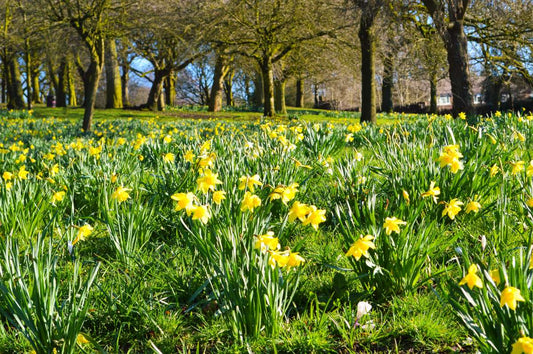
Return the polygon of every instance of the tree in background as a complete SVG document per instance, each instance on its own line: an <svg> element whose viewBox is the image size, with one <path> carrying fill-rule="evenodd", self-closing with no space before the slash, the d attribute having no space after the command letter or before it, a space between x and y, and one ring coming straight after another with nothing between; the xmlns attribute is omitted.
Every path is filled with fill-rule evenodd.
<svg viewBox="0 0 533 354"><path fill-rule="evenodd" d="M229 47L232 51L255 60L261 73L262 80L264 116L275 116L274 91L274 65L284 58L288 53L303 42L319 37L334 34L335 29L339 27L339 22L335 22L335 2L320 0L292 0L288 1L270 0L254 0L249 1L231 0L219 3L217 10L217 22L211 34L211 42Z"/></svg>

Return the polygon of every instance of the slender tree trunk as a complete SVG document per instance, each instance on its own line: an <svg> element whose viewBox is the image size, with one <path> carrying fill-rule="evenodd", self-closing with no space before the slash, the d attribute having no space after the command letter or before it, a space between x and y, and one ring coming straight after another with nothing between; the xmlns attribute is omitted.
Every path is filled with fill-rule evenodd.
<svg viewBox="0 0 533 354"><path fill-rule="evenodd" d="M67 78L68 94L69 100L68 104L73 107L78 105L76 93L75 80L74 71L73 69L71 60L67 60Z"/></svg>
<svg viewBox="0 0 533 354"><path fill-rule="evenodd" d="M122 100L123 107L128 107L132 104L130 104L129 89L129 77L130 69L129 65L122 65L121 85L122 91Z"/></svg>
<svg viewBox="0 0 533 354"><path fill-rule="evenodd" d="M285 114L287 113L285 96L286 80L279 80L275 82L275 104L276 112L280 114Z"/></svg>
<svg viewBox="0 0 533 354"><path fill-rule="evenodd" d="M20 76L20 72L18 63L17 58L13 57L8 60L8 78L7 82L8 94L8 109L20 110L25 108L24 98L21 80Z"/></svg>
<svg viewBox="0 0 533 354"><path fill-rule="evenodd" d="M252 105L256 107L260 107L263 103L263 82L262 78L261 73L256 73L253 79L254 89L252 97Z"/></svg>
<svg viewBox="0 0 533 354"><path fill-rule="evenodd" d="M296 98L295 107L303 108L304 106L304 81L302 78L298 78L296 82Z"/></svg>
<svg viewBox="0 0 533 354"><path fill-rule="evenodd" d="M6 93L7 87L6 82L8 77L7 73L7 69L5 61L2 58L2 72L1 93L1 97L2 103L6 103Z"/></svg>
<svg viewBox="0 0 533 354"><path fill-rule="evenodd" d="M262 78L263 85L264 107L264 116L271 117L275 116L274 93L273 65L271 58L267 57L263 57L260 63Z"/></svg>
<svg viewBox="0 0 533 354"><path fill-rule="evenodd" d="M39 75L40 73L39 66L34 63L33 64L31 69L32 73L31 75L32 97L32 101L37 104L42 103L41 97L40 86Z"/></svg>
<svg viewBox="0 0 533 354"><path fill-rule="evenodd" d="M106 39L105 58L106 82L106 108L123 108L122 92L120 71L119 69L116 43L114 39Z"/></svg>
<svg viewBox="0 0 533 354"><path fill-rule="evenodd" d="M33 90L32 87L33 83L32 74L32 56L29 50L29 40L26 39L25 57L26 61L27 89L27 109L30 110L32 109Z"/></svg>
<svg viewBox="0 0 533 354"><path fill-rule="evenodd" d="M376 113L376 88L374 77L375 79L375 40L372 26L373 24L373 19L363 19L362 17L358 34L360 39L362 60L361 71L362 76L361 85L361 122L375 123L377 122Z"/></svg>
<svg viewBox="0 0 533 354"><path fill-rule="evenodd" d="M213 83L211 89L208 111L213 112L219 112L222 108L222 103L224 92L224 80L229 68L227 64L227 58L223 55L217 53L217 54L213 79Z"/></svg>
<svg viewBox="0 0 533 354"><path fill-rule="evenodd" d="M67 107L67 95L66 97L68 82L68 68L67 57L62 57L60 65L58 71L58 86L56 94L56 107Z"/></svg>
<svg viewBox="0 0 533 354"><path fill-rule="evenodd" d="M164 84L165 102L169 105L174 106L175 102L176 92L176 74L172 73L165 79Z"/></svg>
<svg viewBox="0 0 533 354"><path fill-rule="evenodd" d="M85 86L86 92L85 90L84 108L85 106L84 117L82 127L85 132L91 131L92 120L94 112L97 91L99 82L103 67L103 63L99 63L93 60L92 60L88 70L86 73L87 82Z"/></svg>
<svg viewBox="0 0 533 354"><path fill-rule="evenodd" d="M159 111L163 111L165 108L165 95L162 91L157 102L157 110Z"/></svg>
<svg viewBox="0 0 533 354"><path fill-rule="evenodd" d="M432 114L436 114L438 113L437 102L437 86L438 82L437 79L437 75L434 71L430 76L430 113Z"/></svg>
<svg viewBox="0 0 533 354"><path fill-rule="evenodd" d="M233 82L235 74L235 70L231 67L227 74L224 81L224 91L226 98L226 102L227 106L234 106L235 104L233 90Z"/></svg>
<svg viewBox="0 0 533 354"><path fill-rule="evenodd" d="M393 92L394 80L393 76L394 72L394 59L391 54L387 54L383 61L384 69L382 89L382 99L381 110L384 112L391 113L393 110Z"/></svg>
<svg viewBox="0 0 533 354"><path fill-rule="evenodd" d="M50 84L50 90L49 94L55 94L58 90L59 82L52 63L50 59L47 59L47 72Z"/></svg>
<svg viewBox="0 0 533 354"><path fill-rule="evenodd" d="M169 74L169 69L155 69L154 74L154 79L149 94L148 99L146 104L147 108L153 111L157 111L161 104L160 104L163 85L164 81Z"/></svg>
<svg viewBox="0 0 533 354"><path fill-rule="evenodd" d="M445 41L447 49L447 55L449 67L449 77L450 77L453 99L453 113L455 117L462 112L469 114L474 113L471 86L469 79L469 72L468 53L467 40L462 21L455 21L449 25L447 30L449 39Z"/></svg>

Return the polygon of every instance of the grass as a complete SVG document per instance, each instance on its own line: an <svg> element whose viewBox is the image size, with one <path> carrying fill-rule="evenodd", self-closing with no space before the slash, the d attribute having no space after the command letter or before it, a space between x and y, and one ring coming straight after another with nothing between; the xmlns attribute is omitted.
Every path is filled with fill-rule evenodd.
<svg viewBox="0 0 533 354"><path fill-rule="evenodd" d="M7 286L13 280L38 300L46 292L31 292L56 284L57 309L50 307L52 317L62 313L61 305L76 297L69 289L76 265L80 281L87 278L96 264L101 265L88 294L88 311L72 316L83 322L80 332L89 343L76 343L75 352L220 352L312 353L397 352L492 352L471 323L481 323L498 350L507 351L522 333L529 336L533 300L527 286L533 275L528 266L532 210L525 201L533 197L533 182L527 171L533 148L531 122L516 116L480 120L477 127L439 117L393 115L379 117L378 126L357 126L357 113L290 109L287 119L270 121L253 112L222 112L214 115L199 109L179 109L158 113L122 110L96 110L94 132L83 134L78 131L84 110L36 107L33 118L18 119L20 112L0 119L0 249L16 240L19 248L0 253L0 309L20 293ZM31 346L23 335L25 328L5 312L0 317L0 353L30 352ZM519 303L516 312L499 306L499 296L506 284L494 285L488 270L498 269L503 279L522 290L525 301ZM447 145L458 144L463 168L455 172L440 161ZM197 181L207 175L206 168L217 175L212 188L227 193L219 206L213 199L213 191L201 192ZM471 263L478 263L483 290L458 285ZM374 235L373 244L357 258L345 254L363 235ZM454 197L465 202L453 220L442 210ZM54 261L56 273L46 277L30 266L35 258L36 265ZM252 212L242 208L245 192L251 192L262 201ZM306 205L302 218L288 221L295 200ZM404 220L397 232L388 232L384 225L387 216ZM189 206L178 207L176 194L190 192L195 196ZM423 196L432 181L440 188L437 202ZM280 246L257 245L258 238L270 232ZM252 190L239 185L257 173L260 183ZM66 341L56 337L42 345L60 350ZM20 276L6 277L16 259L21 259ZM37 240L50 247L40 252L28 257ZM472 199L481 202L480 212L465 212ZM357 305L368 301L373 310L360 316ZM127 188L125 202L114 197L119 187ZM205 224L196 212L205 205L209 213ZM488 311L469 311L469 303L483 304ZM89 223L93 232L80 239L80 228ZM291 183L299 183L294 196L283 192ZM513 162L524 160L524 170L513 173ZM286 257L297 254L305 259L288 264ZM51 202L56 192L65 191L64 200ZM500 173L490 176L490 167L500 165ZM509 323L508 327L491 329L489 324ZM31 314L31 307L22 307L20 313ZM288 200L273 198L274 190ZM67 336L75 343L76 329ZM498 140L493 145L487 131ZM517 130L527 138L518 140ZM170 152L175 159L164 162ZM317 213L325 210L324 221Z"/></svg>

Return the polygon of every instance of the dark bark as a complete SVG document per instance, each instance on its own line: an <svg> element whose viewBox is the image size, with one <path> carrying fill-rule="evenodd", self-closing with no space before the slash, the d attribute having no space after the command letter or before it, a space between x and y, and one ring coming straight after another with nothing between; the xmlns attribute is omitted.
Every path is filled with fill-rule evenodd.
<svg viewBox="0 0 533 354"><path fill-rule="evenodd" d="M498 76L490 75L486 80L484 96L485 96L485 100L487 104L491 110L496 110L500 108L500 103L501 91L503 87L503 81L502 77Z"/></svg>
<svg viewBox="0 0 533 354"><path fill-rule="evenodd" d="M71 60L67 60L67 88L69 100L68 104L71 106L77 106L77 98L76 93L75 80L74 73Z"/></svg>
<svg viewBox="0 0 533 354"><path fill-rule="evenodd" d="M261 73L260 72L255 74L253 79L254 89L252 96L252 105L256 107L260 107L263 103L263 85Z"/></svg>
<svg viewBox="0 0 533 354"><path fill-rule="evenodd" d="M130 104L129 91L129 74L130 70L129 65L123 65L122 68L121 83L122 93L123 107L128 107L132 104Z"/></svg>
<svg viewBox="0 0 533 354"><path fill-rule="evenodd" d="M171 73L165 80L164 84L165 102L169 105L174 106L175 102L176 92L176 76Z"/></svg>
<svg viewBox="0 0 533 354"><path fill-rule="evenodd" d="M33 103L38 103L36 104L42 103L39 77L40 71L39 66L34 63L31 70L32 72L31 77L32 95L32 99Z"/></svg>
<svg viewBox="0 0 533 354"><path fill-rule="evenodd" d="M86 91L84 97L85 97L84 104L85 107L84 116L82 127L85 132L91 131L92 119L93 117L99 80L102 72L103 67L103 63L99 63L95 61L91 61L91 63L86 73L86 82L84 85Z"/></svg>
<svg viewBox="0 0 533 354"><path fill-rule="evenodd" d="M55 69L50 59L47 59L47 73L50 84L50 89L49 94L55 94L58 90L58 84L59 86L58 78L56 74Z"/></svg>
<svg viewBox="0 0 533 354"><path fill-rule="evenodd" d="M229 106L234 106L235 104L234 100L233 87L233 82L235 74L235 73L234 69L230 69L226 75L226 77L224 81L224 92L226 99L226 105Z"/></svg>
<svg viewBox="0 0 533 354"><path fill-rule="evenodd" d="M6 86L7 75L5 65L2 65L2 72L1 91L1 99L2 103L6 103L6 96L7 84Z"/></svg>
<svg viewBox="0 0 533 354"><path fill-rule="evenodd" d="M277 80L275 83L275 108L277 113L280 114L286 114L287 112L286 106L285 93L286 81L284 80Z"/></svg>
<svg viewBox="0 0 533 354"><path fill-rule="evenodd" d="M263 112L264 116L271 117L275 116L274 93L274 88L273 69L272 58L268 57L263 57L260 62L261 71L262 77L263 88L264 104L264 108Z"/></svg>
<svg viewBox="0 0 533 354"><path fill-rule="evenodd" d="M382 100L381 109L383 112L390 113L393 111L393 92L394 80L393 76L394 72L394 60L391 54L386 55L383 61L384 68L382 90Z"/></svg>
<svg viewBox="0 0 533 354"><path fill-rule="evenodd" d="M28 110L32 110L33 89L32 88L33 81L32 76L32 56L29 50L29 42L30 41L26 40L25 54L26 68L26 78L27 82L26 86L27 90L27 108Z"/></svg>
<svg viewBox="0 0 533 354"><path fill-rule="evenodd" d="M58 80L58 84L56 94L56 107L67 107L67 100L68 78L68 68L67 57L62 57L60 65L57 74Z"/></svg>
<svg viewBox="0 0 533 354"><path fill-rule="evenodd" d="M116 43L114 39L108 39L106 42L105 59L106 81L106 108L123 108L122 92L120 71L119 69Z"/></svg>
<svg viewBox="0 0 533 354"><path fill-rule="evenodd" d="M303 108L304 106L304 81L302 78L298 78L296 82L296 98L295 107L298 107Z"/></svg>
<svg viewBox="0 0 533 354"><path fill-rule="evenodd" d="M362 18L360 24L359 33L358 31L361 47L361 55L362 59L361 66L361 122L375 123L377 122L376 113L376 87L374 79L375 77L375 37L372 29L374 18Z"/></svg>
<svg viewBox="0 0 533 354"><path fill-rule="evenodd" d="M469 114L474 112L472 96L472 90L469 78L469 68L468 57L467 38L464 32L464 26L463 22L470 0L452 0L442 3L436 0L422 0L433 20L435 27L445 43L449 68L449 76L451 84L453 100L453 106L452 110L455 117L461 112Z"/></svg>
<svg viewBox="0 0 533 354"><path fill-rule="evenodd" d="M469 73L467 39L464 30L462 21L456 21L448 26L448 40L446 41L447 55L449 67L449 75L451 84L453 99L453 108L452 110L455 117L462 112L469 114L474 113L473 105L471 84L469 80Z"/></svg>
<svg viewBox="0 0 533 354"><path fill-rule="evenodd" d="M226 56L217 53L214 74L213 79L213 83L211 89L209 103L208 111L213 112L219 112L222 108L222 103L224 92L224 79L228 72L228 61Z"/></svg>
<svg viewBox="0 0 533 354"><path fill-rule="evenodd" d="M438 82L436 73L432 73L430 76L430 111L428 111L432 114L436 114L438 113L437 102L437 86Z"/></svg>
<svg viewBox="0 0 533 354"><path fill-rule="evenodd" d="M153 111L156 111L163 106L160 101L161 101L162 91L164 81L170 74L170 69L154 69L154 78L149 94L148 99L146 104L147 108Z"/></svg>
<svg viewBox="0 0 533 354"><path fill-rule="evenodd" d="M7 108L10 109L21 110L25 108L24 98L21 80L20 76L20 72L18 63L17 58L13 57L8 59L7 66L8 66L7 89Z"/></svg>

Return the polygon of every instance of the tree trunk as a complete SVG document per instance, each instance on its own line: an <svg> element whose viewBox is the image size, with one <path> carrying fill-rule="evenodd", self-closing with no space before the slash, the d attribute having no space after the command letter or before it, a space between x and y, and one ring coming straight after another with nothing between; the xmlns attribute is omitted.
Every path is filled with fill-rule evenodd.
<svg viewBox="0 0 533 354"><path fill-rule="evenodd" d="M358 34L360 39L362 60L361 71L362 76L361 81L361 122L377 123L376 112L376 87L374 79L375 75L375 39L372 27L373 23L373 19L363 19L362 17L360 24L359 32Z"/></svg>
<svg viewBox="0 0 533 354"><path fill-rule="evenodd" d="M160 104L163 85L164 81L169 74L169 70L165 69L163 70L159 69L155 69L154 74L154 79L149 94L148 99L146 104L147 108L153 111L157 111L161 104Z"/></svg>
<svg viewBox="0 0 533 354"><path fill-rule="evenodd" d="M48 70L47 71L48 77L50 84L49 94L55 94L58 90L58 86L59 84L57 76L55 72L55 70L52 63L50 59L47 59L47 66Z"/></svg>
<svg viewBox="0 0 533 354"><path fill-rule="evenodd" d="M32 73L31 75L32 97L32 101L37 104L42 103L41 96L40 88L39 75L40 73L39 66L34 63L33 64L31 69Z"/></svg>
<svg viewBox="0 0 533 354"><path fill-rule="evenodd" d="M208 111L213 112L219 112L222 108L222 103L224 92L224 79L228 72L229 68L227 64L227 57L223 55L217 53L212 87L211 88L209 103Z"/></svg>
<svg viewBox="0 0 533 354"><path fill-rule="evenodd" d="M129 89L129 75L130 69L129 65L122 65L121 85L122 91L122 100L123 107L128 107L132 104L130 104Z"/></svg>
<svg viewBox="0 0 533 354"><path fill-rule="evenodd" d="M253 94L252 97L252 105L256 107L260 107L263 103L263 82L262 78L261 73L255 73L253 80L254 88Z"/></svg>
<svg viewBox="0 0 533 354"><path fill-rule="evenodd" d="M227 106L234 106L235 104L233 90L233 82L235 74L234 68L230 68L228 72L224 81L224 91L226 98L226 102Z"/></svg>
<svg viewBox="0 0 533 354"><path fill-rule="evenodd" d="M7 82L8 100L7 108L10 109L21 110L25 108L24 98L21 80L20 76L20 72L18 63L17 58L13 57L8 60L8 78Z"/></svg>
<svg viewBox="0 0 533 354"><path fill-rule="evenodd" d="M28 111L33 109L32 108L32 104L33 94L32 86L33 82L32 75L32 56L29 50L29 40L26 39L25 53L26 65L27 85L26 83L27 89L27 107Z"/></svg>
<svg viewBox="0 0 533 354"><path fill-rule="evenodd" d="M67 57L62 57L60 65L58 71L58 85L56 95L56 107L67 107L67 99L66 94L68 83L68 68Z"/></svg>
<svg viewBox="0 0 533 354"><path fill-rule="evenodd" d="M76 106L78 105L77 100L75 84L75 78L72 63L69 59L67 62L67 80L69 103L70 106Z"/></svg>
<svg viewBox="0 0 533 354"><path fill-rule="evenodd" d="M106 82L106 108L123 108L122 92L120 70L119 71L116 43L114 39L108 39L106 42L105 58Z"/></svg>
<svg viewBox="0 0 533 354"><path fill-rule="evenodd" d="M99 81L102 71L103 67L103 63L99 63L92 59L90 65L86 73L86 79L84 101L84 108L85 106L84 117L82 127L83 131L87 132L91 130L92 120L94 112L96 97Z"/></svg>
<svg viewBox="0 0 533 354"><path fill-rule="evenodd" d="M275 82L275 104L276 112L279 114L285 114L287 113L285 97L285 93L286 81L284 80L279 80Z"/></svg>
<svg viewBox="0 0 533 354"><path fill-rule="evenodd" d="M165 79L164 86L165 98L165 102L169 105L174 106L175 104L176 90L176 76L172 73Z"/></svg>
<svg viewBox="0 0 533 354"><path fill-rule="evenodd" d="M453 115L456 116L460 113L472 114L474 112L473 105L471 85L469 79L469 72L468 53L467 40L462 21L456 21L449 24L447 31L448 35L445 41L447 49L447 56L449 67L449 75L451 84L453 99Z"/></svg>
<svg viewBox="0 0 533 354"><path fill-rule="evenodd" d="M263 57L260 63L261 69L263 87L264 105L264 116L271 117L275 116L274 93L273 67L272 61L270 57Z"/></svg>
<svg viewBox="0 0 533 354"><path fill-rule="evenodd" d="M486 80L484 94L486 103L490 110L494 111L500 109L500 100L501 92L503 84L502 76L493 75L489 75Z"/></svg>
<svg viewBox="0 0 533 354"><path fill-rule="evenodd" d="M390 113L393 111L393 88L394 84L393 80L394 68L394 60L391 54L385 56L383 61L384 69L382 89L382 100L381 109L383 112Z"/></svg>
<svg viewBox="0 0 533 354"><path fill-rule="evenodd" d="M7 73L7 69L5 63L2 63L5 65L2 65L2 71L1 90L1 99L2 103L6 103L6 92L7 88L6 81L8 76Z"/></svg>
<svg viewBox="0 0 533 354"><path fill-rule="evenodd" d="M428 111L432 114L436 114L438 113L437 102L437 86L438 82L437 79L437 75L434 71L430 76L430 111Z"/></svg>
<svg viewBox="0 0 533 354"><path fill-rule="evenodd" d="M303 108L304 106L304 81L302 78L298 78L296 82L296 98L295 107Z"/></svg>
<svg viewBox="0 0 533 354"><path fill-rule="evenodd" d="M251 105L252 101L252 95L250 89L250 81L248 76L246 75L244 75L244 87L246 98L246 103L247 105Z"/></svg>

